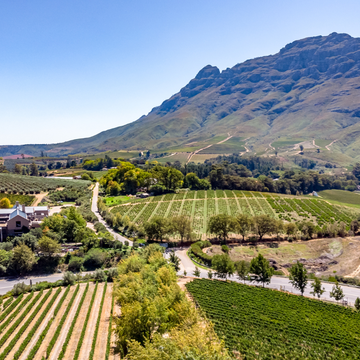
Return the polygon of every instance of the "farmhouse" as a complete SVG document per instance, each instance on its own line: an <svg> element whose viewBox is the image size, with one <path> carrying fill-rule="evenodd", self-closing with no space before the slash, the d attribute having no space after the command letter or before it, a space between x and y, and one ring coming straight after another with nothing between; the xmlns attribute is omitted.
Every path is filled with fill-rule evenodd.
<svg viewBox="0 0 360 360"><path fill-rule="evenodd" d="M17 201L13 208L7 209L0 209L0 242L8 236L15 236L20 235L25 232L33 228L39 227L41 222L45 217L49 216L49 208L46 206L28 207L24 205L20 205Z"/></svg>

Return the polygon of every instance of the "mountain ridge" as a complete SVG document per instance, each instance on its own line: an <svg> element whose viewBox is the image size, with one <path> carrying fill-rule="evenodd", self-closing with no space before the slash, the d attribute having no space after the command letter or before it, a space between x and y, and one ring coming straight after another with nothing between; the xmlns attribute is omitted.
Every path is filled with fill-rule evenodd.
<svg viewBox="0 0 360 360"><path fill-rule="evenodd" d="M177 93L154 108L146 115L131 123L105 131L88 138L72 140L60 144L11 146L0 146L0 155L11 155L16 151L33 154L42 150L54 154L104 151L116 149L171 149L188 143L205 141L213 137L230 133L238 138L249 138L249 145L254 149L264 149L265 145L280 138L300 138L306 140L314 138L336 140L333 149L352 158L359 156L360 142L356 138L360 131L360 105L357 100L360 96L360 38L354 38L347 34L333 33L327 36L310 37L294 41L286 45L275 54L248 60L221 71L215 66L208 65L201 69L193 79Z"/></svg>

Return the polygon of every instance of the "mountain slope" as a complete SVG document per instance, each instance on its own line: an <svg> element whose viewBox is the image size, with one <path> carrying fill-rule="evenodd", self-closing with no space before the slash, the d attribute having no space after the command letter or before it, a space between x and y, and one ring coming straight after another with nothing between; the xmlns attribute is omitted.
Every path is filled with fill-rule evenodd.
<svg viewBox="0 0 360 360"><path fill-rule="evenodd" d="M360 131L360 39L344 34L333 33L328 36L320 36L299 40L287 45L277 54L250 60L220 72L218 68L209 65L202 69L186 86L147 115L132 123L103 132L90 138L75 140L60 144L35 146L9 147L0 147L0 156L21 152L29 154L39 153L39 149L46 150L49 154L91 152L115 149L167 149L196 142L211 143L212 137L230 134L238 138L249 138L248 143L253 149L263 149L277 139L294 138L306 140L318 139L337 140L332 146L332 150L353 158L359 156L360 142L358 135Z"/></svg>

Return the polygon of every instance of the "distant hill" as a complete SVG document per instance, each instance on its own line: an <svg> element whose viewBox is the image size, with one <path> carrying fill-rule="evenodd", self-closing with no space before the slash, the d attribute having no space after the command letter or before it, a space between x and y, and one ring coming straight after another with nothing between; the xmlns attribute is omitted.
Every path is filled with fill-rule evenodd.
<svg viewBox="0 0 360 360"><path fill-rule="evenodd" d="M216 66L207 65L184 88L155 108L147 115L127 125L108 130L89 138L74 140L59 144L47 145L0 146L0 156L23 153L37 155L42 150L54 155L71 153L103 151L117 149L161 149L168 150L200 146L214 143L231 135L233 143L228 146L229 151L233 149L236 141L247 140L247 146L251 151L260 153L274 148L289 144L303 141L312 142L315 138L321 147L328 151L325 147L335 141L331 146L331 151L349 161L360 158L360 39L344 34L333 33L328 36L318 36L295 41L287 45L276 54L245 61L221 72Z"/></svg>

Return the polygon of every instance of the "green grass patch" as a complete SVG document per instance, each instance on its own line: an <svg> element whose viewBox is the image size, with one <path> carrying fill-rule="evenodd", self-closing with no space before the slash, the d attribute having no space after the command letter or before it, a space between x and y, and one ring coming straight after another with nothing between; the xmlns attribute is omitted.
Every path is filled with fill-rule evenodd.
<svg viewBox="0 0 360 360"><path fill-rule="evenodd" d="M329 201L334 202L341 204L345 204L358 205L360 208L360 194L344 190L323 190L325 191L320 191L318 194L324 199Z"/></svg>
<svg viewBox="0 0 360 360"><path fill-rule="evenodd" d="M299 143L305 140L300 138L296 139L288 139L282 138L278 140L271 143L271 146L275 148L279 148L293 146Z"/></svg>
<svg viewBox="0 0 360 360"><path fill-rule="evenodd" d="M35 197L34 196L26 195L16 195L12 194L0 193L0 200L4 198L8 198L11 204L13 205L17 202L15 201L19 201L20 204L23 204L27 206L31 206L31 205L34 201Z"/></svg>
<svg viewBox="0 0 360 360"><path fill-rule="evenodd" d="M316 139L315 142L316 145L322 148L326 148L324 147L328 145L332 142L332 140Z"/></svg>
<svg viewBox="0 0 360 360"><path fill-rule="evenodd" d="M117 196L115 197L108 197L104 198L105 204L108 206L115 206L130 201L130 197L126 196Z"/></svg>

